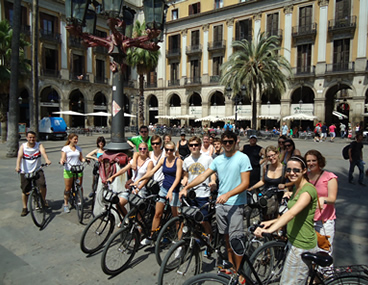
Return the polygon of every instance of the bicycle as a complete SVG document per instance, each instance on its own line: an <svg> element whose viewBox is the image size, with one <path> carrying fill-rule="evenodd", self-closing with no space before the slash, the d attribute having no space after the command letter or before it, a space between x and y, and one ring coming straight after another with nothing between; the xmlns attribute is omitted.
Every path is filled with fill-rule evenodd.
<svg viewBox="0 0 368 285"><path fill-rule="evenodd" d="M44 167L48 166L48 164L41 164L41 167L37 170L33 172L24 174L25 178L29 180L31 184L31 190L28 197L28 208L30 211L32 219L35 225L41 229L42 229L45 223L46 219L46 205L39 188L36 184L36 181L39 177L39 171Z"/></svg>
<svg viewBox="0 0 368 285"><path fill-rule="evenodd" d="M103 201L106 202L104 211L92 219L89 223L85 228L82 234L80 242L80 247L82 251L87 254L92 254L102 248L109 238L113 232L115 224L116 224L114 211L122 224L124 218L122 214L123 210L119 203L119 194L123 192L114 192L111 188L111 184L109 181L104 187L102 193L103 197Z"/></svg>
<svg viewBox="0 0 368 285"><path fill-rule="evenodd" d="M156 200L161 197L156 194L152 194L144 198L134 194L131 194L129 198L129 202L131 209L125 217L123 221L123 227L112 235L106 244L101 259L101 266L104 273L110 275L116 275L125 270L129 265L139 248L141 239L142 238L151 237L151 225L155 212ZM171 208L169 205L167 200L166 202L164 213L161 221L161 225L171 218Z"/></svg>

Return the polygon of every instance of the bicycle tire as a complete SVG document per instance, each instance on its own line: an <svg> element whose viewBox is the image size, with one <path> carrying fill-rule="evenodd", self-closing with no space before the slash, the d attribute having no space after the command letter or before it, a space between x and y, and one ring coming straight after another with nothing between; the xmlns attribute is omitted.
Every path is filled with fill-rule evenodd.
<svg viewBox="0 0 368 285"><path fill-rule="evenodd" d="M46 218L46 211L44 202L42 197L40 193L35 189L30 192L28 199L28 209L30 210L32 219L34 223L37 227L41 228L44 226Z"/></svg>
<svg viewBox="0 0 368 285"><path fill-rule="evenodd" d="M80 186L78 184L76 187L76 191L71 195L74 195L74 200L75 206L77 213L79 223L83 223L84 205L83 193Z"/></svg>
<svg viewBox="0 0 368 285"><path fill-rule="evenodd" d="M199 247L195 242L193 247L189 247L189 241L185 240L182 240L172 246L166 255L164 259L160 268L158 279L158 285L166 285L183 284L183 282L191 277L200 273L202 264L201 257L201 253Z"/></svg>
<svg viewBox="0 0 368 285"><path fill-rule="evenodd" d="M166 223L164 225L160 231L156 240L155 248L155 252L156 260L159 266L161 266L162 262L162 261L173 243L179 240L178 235L178 228L179 230L183 222L183 218L178 216L171 219Z"/></svg>
<svg viewBox="0 0 368 285"><path fill-rule="evenodd" d="M101 266L104 273L108 275L116 275L126 269L129 264L133 258L138 249L140 243L139 234L136 228L131 234L132 227L126 227L121 229L111 236L106 245L103 252L101 260Z"/></svg>
<svg viewBox="0 0 368 285"><path fill-rule="evenodd" d="M93 220L91 220L84 230L81 237L80 245L82 252L87 254L91 254L97 251L102 248L109 238L113 232L115 223L115 219L114 215L110 212L103 212L95 217Z"/></svg>
<svg viewBox="0 0 368 285"><path fill-rule="evenodd" d="M269 241L254 251L250 258L250 262L253 266L263 284L271 280L280 279L287 253L286 244L285 242L275 241ZM246 263L243 268L246 275L250 277L254 282L256 279L249 266Z"/></svg>
<svg viewBox="0 0 368 285"><path fill-rule="evenodd" d="M197 275L190 278L183 283L183 285L193 285L202 284L206 285L215 284L224 284L222 285L230 284L231 278L230 276L220 275L219 275L212 273L203 273L198 275Z"/></svg>
<svg viewBox="0 0 368 285"><path fill-rule="evenodd" d="M326 285L367 285L368 283L368 276L357 275L355 276L351 275L353 276L346 276L335 278L329 282L327 279Z"/></svg>

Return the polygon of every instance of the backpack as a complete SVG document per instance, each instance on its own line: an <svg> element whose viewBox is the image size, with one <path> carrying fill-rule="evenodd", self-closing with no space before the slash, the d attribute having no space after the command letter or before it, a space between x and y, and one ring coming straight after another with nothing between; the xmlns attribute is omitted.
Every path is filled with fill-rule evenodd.
<svg viewBox="0 0 368 285"><path fill-rule="evenodd" d="M116 173L116 163L118 163L121 167L127 165L128 162L129 164L130 158L124 153L118 153L106 151L99 158L99 174L101 178L102 183L105 183L107 179ZM130 176L130 172L128 170L128 176Z"/></svg>
<svg viewBox="0 0 368 285"><path fill-rule="evenodd" d="M343 149L342 151L342 155L345 160L348 160L349 158L349 150L351 146L350 144L348 145L346 145Z"/></svg>

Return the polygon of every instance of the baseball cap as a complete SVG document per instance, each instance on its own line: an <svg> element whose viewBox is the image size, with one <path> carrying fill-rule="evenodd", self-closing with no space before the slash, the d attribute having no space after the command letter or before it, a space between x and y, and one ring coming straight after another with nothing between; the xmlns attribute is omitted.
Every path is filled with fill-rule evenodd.
<svg viewBox="0 0 368 285"><path fill-rule="evenodd" d="M180 136L184 136L183 135L185 136L186 135L184 131L183 130L180 134Z"/></svg>
<svg viewBox="0 0 368 285"><path fill-rule="evenodd" d="M257 136L256 135L252 135L248 138L250 139L254 138L257 139Z"/></svg>

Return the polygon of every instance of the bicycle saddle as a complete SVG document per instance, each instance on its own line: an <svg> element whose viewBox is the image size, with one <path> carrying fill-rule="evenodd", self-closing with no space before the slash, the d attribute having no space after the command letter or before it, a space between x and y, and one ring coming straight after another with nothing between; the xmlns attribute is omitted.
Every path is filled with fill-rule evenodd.
<svg viewBox="0 0 368 285"><path fill-rule="evenodd" d="M306 252L302 254L302 257L303 261L309 261L313 262L318 265L324 267L331 265L333 263L333 259L328 253L320 251L322 252L313 253L307 252Z"/></svg>

